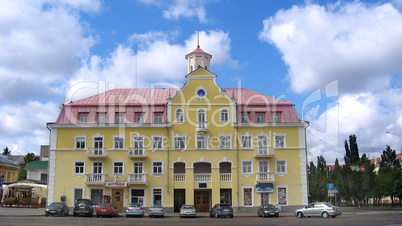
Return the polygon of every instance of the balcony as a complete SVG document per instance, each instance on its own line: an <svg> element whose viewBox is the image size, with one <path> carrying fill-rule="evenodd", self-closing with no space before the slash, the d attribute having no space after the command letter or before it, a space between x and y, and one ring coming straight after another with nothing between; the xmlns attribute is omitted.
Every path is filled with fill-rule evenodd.
<svg viewBox="0 0 402 226"><path fill-rule="evenodd" d="M104 185L106 176L106 174L85 174L85 183L88 185Z"/></svg>
<svg viewBox="0 0 402 226"><path fill-rule="evenodd" d="M185 173L175 173L174 176L174 182L185 182Z"/></svg>
<svg viewBox="0 0 402 226"><path fill-rule="evenodd" d="M256 184L265 183L274 183L275 181L275 176L274 172L257 172L256 175Z"/></svg>
<svg viewBox="0 0 402 226"><path fill-rule="evenodd" d="M258 147L255 149L254 156L255 157L273 157L274 155L274 150L272 148L264 147Z"/></svg>
<svg viewBox="0 0 402 226"><path fill-rule="evenodd" d="M89 148L87 151L86 157L87 156L89 158L106 158L107 156L107 151L106 149L98 148Z"/></svg>
<svg viewBox="0 0 402 226"><path fill-rule="evenodd" d="M128 174L128 183L129 185L136 184L142 184L147 185L147 175L145 174L140 174L136 173L138 174Z"/></svg>
<svg viewBox="0 0 402 226"><path fill-rule="evenodd" d="M231 182L231 173L220 173L220 182Z"/></svg>
<svg viewBox="0 0 402 226"><path fill-rule="evenodd" d="M211 182L211 174L209 173L194 173L194 182Z"/></svg>
<svg viewBox="0 0 402 226"><path fill-rule="evenodd" d="M147 158L147 150L143 148L131 148L133 149L129 149L128 157L131 158Z"/></svg>
<svg viewBox="0 0 402 226"><path fill-rule="evenodd" d="M207 122L201 121L199 122L197 122L197 126L196 131L199 132L207 132L208 128Z"/></svg>

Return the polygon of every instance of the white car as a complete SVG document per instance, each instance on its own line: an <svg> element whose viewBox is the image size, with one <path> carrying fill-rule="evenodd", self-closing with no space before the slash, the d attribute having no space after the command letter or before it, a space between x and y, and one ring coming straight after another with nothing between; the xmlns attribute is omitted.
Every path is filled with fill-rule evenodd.
<svg viewBox="0 0 402 226"><path fill-rule="evenodd" d="M295 215L300 218L302 218L305 216L309 216L307 217L314 216L320 216L324 218L328 218L330 217L334 218L342 214L342 210L337 206L335 206L329 203L323 202L315 202L303 207L305 208L295 210Z"/></svg>
<svg viewBox="0 0 402 226"><path fill-rule="evenodd" d="M183 204L181 208L180 209L180 218L187 217L194 217L195 219L196 215L196 210L194 206L195 205L189 205Z"/></svg>

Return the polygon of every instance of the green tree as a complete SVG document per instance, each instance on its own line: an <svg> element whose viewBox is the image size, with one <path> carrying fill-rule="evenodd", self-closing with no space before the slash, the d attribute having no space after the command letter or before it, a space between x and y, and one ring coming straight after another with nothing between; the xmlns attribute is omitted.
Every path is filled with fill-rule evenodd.
<svg viewBox="0 0 402 226"><path fill-rule="evenodd" d="M379 193L383 196L390 196L393 206L394 204L394 197L401 197L401 193L402 187L401 178L402 176L400 163L396 156L396 151L391 149L389 145L384 151L383 149L383 154L381 155L381 159L379 172L379 176L377 180L379 188Z"/></svg>
<svg viewBox="0 0 402 226"><path fill-rule="evenodd" d="M11 152L8 148L7 146L4 150L3 148L3 152L2 155L9 156L11 155Z"/></svg>
<svg viewBox="0 0 402 226"><path fill-rule="evenodd" d="M349 138L349 144L346 139L345 142L345 149L346 153L344 158L346 166L347 165L358 165L360 161L360 157L357 143L357 139L356 135L350 135Z"/></svg>
<svg viewBox="0 0 402 226"><path fill-rule="evenodd" d="M30 162L34 161L38 161L41 159L33 153L28 153L24 158L24 163L20 164L21 168L18 174L18 179L21 180L26 179L27 173L25 169L24 169L27 163Z"/></svg>

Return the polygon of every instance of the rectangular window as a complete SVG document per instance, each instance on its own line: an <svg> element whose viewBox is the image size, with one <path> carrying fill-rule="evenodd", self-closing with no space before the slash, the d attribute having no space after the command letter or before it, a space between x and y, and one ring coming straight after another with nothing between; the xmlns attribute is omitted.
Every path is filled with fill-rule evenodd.
<svg viewBox="0 0 402 226"><path fill-rule="evenodd" d="M277 188L278 200L278 204L283 205L287 205L287 187L279 187Z"/></svg>
<svg viewBox="0 0 402 226"><path fill-rule="evenodd" d="M286 160L276 160L276 173L279 174L286 174L287 172L287 164Z"/></svg>
<svg viewBox="0 0 402 226"><path fill-rule="evenodd" d="M87 123L88 119L88 113L81 113L80 116L80 123Z"/></svg>
<svg viewBox="0 0 402 226"><path fill-rule="evenodd" d="M98 123L105 123L106 121L106 114L104 113L98 113Z"/></svg>
<svg viewBox="0 0 402 226"><path fill-rule="evenodd" d="M74 174L84 174L85 170L85 163L83 162L75 162L75 169Z"/></svg>
<svg viewBox="0 0 402 226"><path fill-rule="evenodd" d="M220 142L220 149L230 149L231 147L231 136L227 135L221 135L219 136Z"/></svg>
<svg viewBox="0 0 402 226"><path fill-rule="evenodd" d="M143 123L144 121L144 113L136 113L136 122L139 123Z"/></svg>
<svg viewBox="0 0 402 226"><path fill-rule="evenodd" d="M86 137L78 137L74 138L76 139L76 149L85 149L86 147Z"/></svg>
<svg viewBox="0 0 402 226"><path fill-rule="evenodd" d="M252 206L253 204L252 192L252 188L243 188L243 192L244 200L243 199L244 206Z"/></svg>
<svg viewBox="0 0 402 226"><path fill-rule="evenodd" d="M163 162L154 162L152 163L153 165L152 174L155 175L162 175L163 173Z"/></svg>
<svg viewBox="0 0 402 226"><path fill-rule="evenodd" d="M204 149L208 148L208 137L206 136L197 136L197 148L200 149Z"/></svg>
<svg viewBox="0 0 402 226"><path fill-rule="evenodd" d="M93 203L93 205L99 205L97 204L102 203L103 197L103 189L91 189L91 199Z"/></svg>
<svg viewBox="0 0 402 226"><path fill-rule="evenodd" d="M259 172L261 173L265 173L269 172L269 161L263 160L262 160L258 162L259 164Z"/></svg>
<svg viewBox="0 0 402 226"><path fill-rule="evenodd" d="M114 137L114 149L124 149L124 137Z"/></svg>
<svg viewBox="0 0 402 226"><path fill-rule="evenodd" d="M251 142L252 138L251 135L241 135L241 142L242 148L248 148L246 149L252 148Z"/></svg>
<svg viewBox="0 0 402 226"><path fill-rule="evenodd" d="M74 188L74 204L77 199L82 199L83 197L83 189L81 188Z"/></svg>
<svg viewBox="0 0 402 226"><path fill-rule="evenodd" d="M221 123L225 123L229 121L229 113L227 109L223 109L221 110L220 119Z"/></svg>
<svg viewBox="0 0 402 226"><path fill-rule="evenodd" d="M242 112L241 115L241 123L248 123L249 121L249 116L247 112Z"/></svg>
<svg viewBox="0 0 402 226"><path fill-rule="evenodd" d="M142 162L134 162L134 174L141 174L145 171L143 171L143 167L144 163Z"/></svg>
<svg viewBox="0 0 402 226"><path fill-rule="evenodd" d="M117 124L121 124L124 123L124 118L125 114L123 113L116 113L116 122Z"/></svg>
<svg viewBox="0 0 402 226"><path fill-rule="evenodd" d="M259 155L260 154L268 154L268 137L265 135L261 135L263 136L258 136L257 139L257 143L258 147L257 147Z"/></svg>
<svg viewBox="0 0 402 226"><path fill-rule="evenodd" d="M285 135L275 135L275 142L276 148L285 148L286 145L285 140Z"/></svg>
<svg viewBox="0 0 402 226"><path fill-rule="evenodd" d="M282 122L281 121L281 113L279 112L273 112L273 122L278 123Z"/></svg>
<svg viewBox="0 0 402 226"><path fill-rule="evenodd" d="M163 205L162 204L162 189L153 189L153 204Z"/></svg>
<svg viewBox="0 0 402 226"><path fill-rule="evenodd" d="M123 162L114 162L113 171L113 175L119 175L123 174Z"/></svg>
<svg viewBox="0 0 402 226"><path fill-rule="evenodd" d="M103 162L93 162L93 173L96 174L101 174L103 171Z"/></svg>
<svg viewBox="0 0 402 226"><path fill-rule="evenodd" d="M137 155L143 155L144 151L143 148L144 150L144 137L142 136L135 136L134 138L133 136L134 148L134 154Z"/></svg>
<svg viewBox="0 0 402 226"><path fill-rule="evenodd" d="M176 112L176 123L180 123L184 122L184 113L183 109L177 109Z"/></svg>
<svg viewBox="0 0 402 226"><path fill-rule="evenodd" d="M154 123L162 123L162 115L164 114L160 113L154 113Z"/></svg>
<svg viewBox="0 0 402 226"><path fill-rule="evenodd" d="M173 148L178 149L185 149L186 147L186 137L184 136L176 136L174 139L175 142L174 143L175 147Z"/></svg>
<svg viewBox="0 0 402 226"><path fill-rule="evenodd" d="M163 148L162 144L163 136L152 136L152 148L155 149L161 149Z"/></svg>
<svg viewBox="0 0 402 226"><path fill-rule="evenodd" d="M95 137L94 140L94 154L97 155L103 155L103 137Z"/></svg>
<svg viewBox="0 0 402 226"><path fill-rule="evenodd" d="M131 192L131 203L139 203L143 206L144 206L145 192L145 190L143 189L132 189Z"/></svg>
<svg viewBox="0 0 402 226"><path fill-rule="evenodd" d="M243 174L251 174L253 173L252 168L252 161L242 161L242 170Z"/></svg>
<svg viewBox="0 0 402 226"><path fill-rule="evenodd" d="M264 123L265 119L264 121L265 115L264 113L256 113L257 124L258 123Z"/></svg>

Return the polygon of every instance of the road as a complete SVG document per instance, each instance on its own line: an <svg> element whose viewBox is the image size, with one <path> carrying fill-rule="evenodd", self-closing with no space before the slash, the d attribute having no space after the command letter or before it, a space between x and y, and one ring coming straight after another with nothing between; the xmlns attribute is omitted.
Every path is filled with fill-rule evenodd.
<svg viewBox="0 0 402 226"><path fill-rule="evenodd" d="M22 209L0 208L0 219L1 225L127 225L131 224L150 225L237 225L259 225L263 224L278 225L369 225L402 225L402 212L400 209L388 210L362 210L350 209L344 210L344 214L336 218L324 219L319 217L299 219L289 212L281 214L279 218L272 217L270 218L260 218L254 213L236 213L234 218L217 219L209 217L208 213L199 213L196 218L180 219L178 213L170 213L164 218L125 218L124 213L120 213L119 218L74 217L70 216L66 217L44 217L44 209Z"/></svg>

